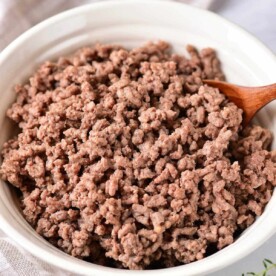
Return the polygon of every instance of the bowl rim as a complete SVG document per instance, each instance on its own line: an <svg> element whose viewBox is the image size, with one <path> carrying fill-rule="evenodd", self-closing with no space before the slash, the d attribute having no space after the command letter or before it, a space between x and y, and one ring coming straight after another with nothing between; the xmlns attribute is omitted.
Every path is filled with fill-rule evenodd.
<svg viewBox="0 0 276 276"><path fill-rule="evenodd" d="M0 211L0 228L17 243L21 245L24 249L28 251L42 260L58 268L75 273L93 274L106 273L103 275L120 275L124 273L131 275L150 275L153 273L163 275L171 272L177 275L182 275L188 271L190 276L214 271L231 264L244 257L259 246L275 233L276 221L273 227L265 230L262 235L255 237L253 242L246 248L242 248L238 253L232 252L231 258L220 258L219 268L215 261L211 264L210 260L214 258L216 254L199 261L181 266L163 269L139 271L116 269L102 266L82 261L67 255L64 259L61 254L57 256L53 253L35 244L22 234L20 230L13 227L6 218L4 218ZM134 4L149 5L163 5L163 8L173 6L190 11L197 14L203 14L207 19L211 18L219 23L224 23L228 25L230 29L237 31L246 39L256 45L276 64L276 55L254 36L237 25L218 15L210 11L190 6L182 3L165 0L134 0L126 2L125 0L112 0L100 2L92 3L76 7L57 14L45 20L26 31L7 46L0 54L0 67L9 56L23 43L31 38L36 33L43 29L48 27L52 24L82 13L84 11L120 5L127 6ZM5 198L0 192L0 205L4 206ZM231 248L230 244L224 251ZM206 263L207 258L209 262Z"/></svg>

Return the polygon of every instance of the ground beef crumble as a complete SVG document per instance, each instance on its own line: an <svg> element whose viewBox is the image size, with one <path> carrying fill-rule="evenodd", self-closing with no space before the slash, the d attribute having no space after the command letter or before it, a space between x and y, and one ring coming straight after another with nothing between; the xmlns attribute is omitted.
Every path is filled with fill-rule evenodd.
<svg viewBox="0 0 276 276"><path fill-rule="evenodd" d="M187 47L190 58L170 53L170 46L162 41L131 50L111 45L98 45L81 49L68 58L59 58L57 62L45 62L34 74L27 83L14 87L18 97L6 114L17 123L21 131L19 135L5 143L2 151L3 161L1 168L1 177L22 191L21 199L24 216L40 235L62 250L76 257L99 264L132 269L151 268L158 260L159 267L169 267L202 259L212 250L219 250L232 243L238 234L253 223L257 216L261 215L276 185L276 153L268 150L273 137L268 130L258 126L241 127L242 111L217 90L202 84L202 78L224 80L218 58L213 50L208 48L199 52L192 46Z"/></svg>

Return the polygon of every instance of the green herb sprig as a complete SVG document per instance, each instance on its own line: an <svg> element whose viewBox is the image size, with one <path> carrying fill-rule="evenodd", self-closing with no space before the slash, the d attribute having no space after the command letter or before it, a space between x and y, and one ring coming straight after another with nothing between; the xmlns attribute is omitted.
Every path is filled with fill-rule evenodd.
<svg viewBox="0 0 276 276"><path fill-rule="evenodd" d="M263 263L264 267L264 270L258 273L252 272L243 273L242 276L269 276L268 273L270 271L276 268L276 263L274 263L270 260L268 259L264 259Z"/></svg>

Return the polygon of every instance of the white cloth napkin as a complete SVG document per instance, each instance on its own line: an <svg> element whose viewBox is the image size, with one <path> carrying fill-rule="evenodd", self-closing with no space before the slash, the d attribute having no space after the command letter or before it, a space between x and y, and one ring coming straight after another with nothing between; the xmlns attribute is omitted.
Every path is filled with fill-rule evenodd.
<svg viewBox="0 0 276 276"><path fill-rule="evenodd" d="M68 276L72 274L63 272L59 270L40 260L28 253L15 243L9 238L2 236L0 239L0 275L3 276L48 276L52 275L63 276Z"/></svg>
<svg viewBox="0 0 276 276"><path fill-rule="evenodd" d="M209 0L178 0L181 2L217 12L248 29L267 44L272 50L276 52L276 1L274 0ZM39 22L53 15L70 8L85 4L104 0L7 0L0 0L0 51L6 47L10 42L23 32ZM72 274L63 272L49 265L26 252L0 231L0 276L48 276L52 275L63 276ZM248 266L245 267L240 263L225 270L212 275L241 275L241 272L252 271L252 258L248 257L244 263ZM261 256L257 254L255 258L260 265L253 264L254 268L261 270L261 259L272 256L269 251L268 246L264 246L265 250L261 251ZM276 245L276 235L272 240ZM258 20L256 25L256 16L257 14Z"/></svg>

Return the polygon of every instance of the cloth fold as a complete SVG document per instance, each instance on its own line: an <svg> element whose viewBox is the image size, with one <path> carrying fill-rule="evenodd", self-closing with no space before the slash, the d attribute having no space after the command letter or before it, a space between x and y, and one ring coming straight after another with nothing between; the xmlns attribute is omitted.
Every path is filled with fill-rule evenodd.
<svg viewBox="0 0 276 276"><path fill-rule="evenodd" d="M63 276L68 276L72 274L61 271L57 269L42 261L28 253L15 243L9 238L1 236L0 241L0 275L3 276L48 276L52 275Z"/></svg>

